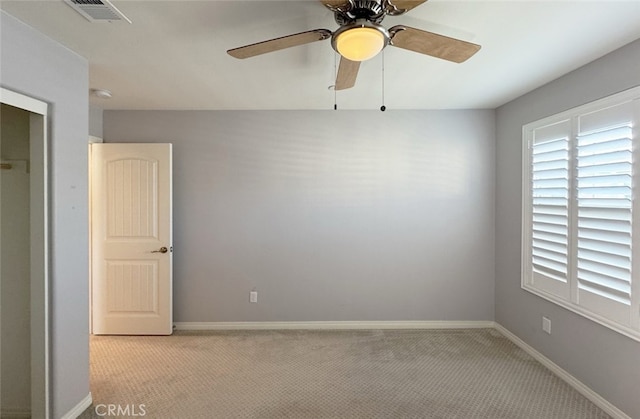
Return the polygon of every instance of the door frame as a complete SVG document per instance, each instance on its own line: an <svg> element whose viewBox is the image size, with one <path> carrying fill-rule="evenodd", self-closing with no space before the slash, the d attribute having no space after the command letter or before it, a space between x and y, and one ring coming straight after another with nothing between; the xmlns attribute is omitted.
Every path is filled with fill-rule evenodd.
<svg viewBox="0 0 640 419"><path fill-rule="evenodd" d="M88 252L89 262L89 334L93 334L93 264L93 195L93 182L92 175L93 177L92 148L93 144L100 144L104 142L102 138L89 135L88 152L88 213L89 227L88 232L89 234L88 239L89 247Z"/></svg>
<svg viewBox="0 0 640 419"><path fill-rule="evenodd" d="M48 104L37 99L0 87L0 103L6 104L30 112L29 125L30 165L30 306L31 364L31 416L48 419L50 415L50 351L49 292L49 209L48 160Z"/></svg>

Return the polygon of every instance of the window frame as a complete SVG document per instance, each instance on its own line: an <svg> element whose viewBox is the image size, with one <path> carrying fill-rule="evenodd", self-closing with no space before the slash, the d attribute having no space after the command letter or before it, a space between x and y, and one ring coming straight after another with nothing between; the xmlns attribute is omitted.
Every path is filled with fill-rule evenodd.
<svg viewBox="0 0 640 419"><path fill-rule="evenodd" d="M640 341L640 85L632 88L527 124L522 127L522 178L521 269L521 288L531 293L620 333L636 341ZM595 312L577 303L578 281L575 273L577 265L577 206L577 174L576 169L577 137L579 133L578 121L581 116L631 101L633 110L632 127L632 218L631 269L632 275L630 313L629 325L623 324L604 315ZM564 297L536 286L534 282L532 255L533 242L532 233L533 209L532 172L532 145L535 130L568 121L570 126L569 139L569 177L568 181L569 193L568 211L569 215L567 257L567 268L568 296Z"/></svg>

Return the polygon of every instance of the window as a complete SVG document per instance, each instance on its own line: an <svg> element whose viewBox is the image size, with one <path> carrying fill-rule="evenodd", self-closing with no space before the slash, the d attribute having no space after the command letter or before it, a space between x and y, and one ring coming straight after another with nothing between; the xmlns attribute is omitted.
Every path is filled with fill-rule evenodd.
<svg viewBox="0 0 640 419"><path fill-rule="evenodd" d="M637 198L640 193L640 86L633 89L523 126L523 258L522 287L529 291L640 341L640 203Z"/></svg>

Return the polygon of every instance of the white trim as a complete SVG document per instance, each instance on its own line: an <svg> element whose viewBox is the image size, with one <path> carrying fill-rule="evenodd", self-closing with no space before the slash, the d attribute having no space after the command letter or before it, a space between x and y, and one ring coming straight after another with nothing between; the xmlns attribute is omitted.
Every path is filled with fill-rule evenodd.
<svg viewBox="0 0 640 419"><path fill-rule="evenodd" d="M568 372L559 366L501 325L496 322L494 328L516 345L526 352L577 391L615 419L632 419L627 415L593 390L580 381Z"/></svg>
<svg viewBox="0 0 640 419"><path fill-rule="evenodd" d="M89 223L88 234L88 263L89 273L88 277L89 299L89 335L93 334L93 294L92 290L93 282L92 278L93 274L92 265L93 261L92 256L93 248L92 243L92 213L93 215L92 206L92 187L92 144L97 142L91 140L96 137L89 136L88 153L88 166L87 164L88 182L87 188L88 196L88 219Z"/></svg>
<svg viewBox="0 0 640 419"><path fill-rule="evenodd" d="M86 397L64 415L60 419L75 419L79 417L87 408L91 406L92 402L92 396L90 392Z"/></svg>
<svg viewBox="0 0 640 419"><path fill-rule="evenodd" d="M176 322L175 325L176 330L356 330L379 329L464 329L493 328L495 324L493 321L332 321L321 321L299 322L293 321L291 322Z"/></svg>
<svg viewBox="0 0 640 419"><path fill-rule="evenodd" d="M50 415L50 359L49 346L50 342L49 327L49 231L48 150L48 104L37 99L0 87L0 102L30 112L29 121L30 132L29 136L31 168L30 183L30 288L30 324L31 366L31 412L33 416L48 419Z"/></svg>
<svg viewBox="0 0 640 419"><path fill-rule="evenodd" d="M11 106L29 111L38 114L46 116L48 107L47 103L41 101L21 94L4 88L0 88L0 102Z"/></svg>
<svg viewBox="0 0 640 419"><path fill-rule="evenodd" d="M97 143L104 143L104 142L102 138L90 135L89 135L88 139L88 143L90 144Z"/></svg>

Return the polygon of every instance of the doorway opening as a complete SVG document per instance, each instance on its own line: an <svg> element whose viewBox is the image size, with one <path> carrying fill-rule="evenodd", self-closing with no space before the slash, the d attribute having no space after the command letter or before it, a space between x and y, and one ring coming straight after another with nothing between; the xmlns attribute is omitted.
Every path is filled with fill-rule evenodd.
<svg viewBox="0 0 640 419"><path fill-rule="evenodd" d="M22 418L34 417L49 418L49 332L48 307L48 199L47 176L47 104L40 101L0 87L0 308L0 416Z"/></svg>

